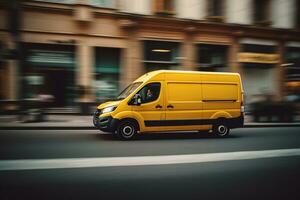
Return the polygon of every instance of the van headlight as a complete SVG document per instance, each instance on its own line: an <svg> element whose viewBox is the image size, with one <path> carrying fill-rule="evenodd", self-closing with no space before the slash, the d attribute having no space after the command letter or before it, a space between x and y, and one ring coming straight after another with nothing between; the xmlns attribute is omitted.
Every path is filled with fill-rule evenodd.
<svg viewBox="0 0 300 200"><path fill-rule="evenodd" d="M102 114L107 113L114 111L117 107L118 106L111 106L107 107L102 110Z"/></svg>

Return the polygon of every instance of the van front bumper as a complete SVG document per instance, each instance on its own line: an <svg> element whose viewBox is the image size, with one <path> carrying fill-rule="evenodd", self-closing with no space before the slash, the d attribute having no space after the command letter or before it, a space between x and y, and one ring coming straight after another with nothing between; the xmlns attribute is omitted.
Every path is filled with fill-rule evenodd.
<svg viewBox="0 0 300 200"><path fill-rule="evenodd" d="M93 122L94 126L98 128L102 131L107 132L114 132L118 126L119 120L114 118L111 116L100 117L95 111L93 118Z"/></svg>

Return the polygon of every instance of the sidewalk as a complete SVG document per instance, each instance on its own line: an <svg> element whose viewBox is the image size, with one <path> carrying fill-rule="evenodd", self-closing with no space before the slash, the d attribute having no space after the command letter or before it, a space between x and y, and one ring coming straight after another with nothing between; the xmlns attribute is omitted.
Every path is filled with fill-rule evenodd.
<svg viewBox="0 0 300 200"><path fill-rule="evenodd" d="M32 130L36 129L49 130L58 129L62 130L83 129L81 130L88 129L95 129L92 122L92 116L68 115L47 115L47 121L43 122L28 122L26 123L17 121L18 117L15 115L0 115L0 130ZM260 123L252 122L252 117L246 114L245 121L245 127L249 128L254 127L300 127L300 121L295 122L291 123L274 123L276 122Z"/></svg>
<svg viewBox="0 0 300 200"><path fill-rule="evenodd" d="M18 121L18 116L14 115L0 115L0 130L11 129L15 130L20 129L30 130L31 129L48 129L46 130L53 129L95 129L92 122L92 115L90 116L71 115L67 114L69 115L47 115L46 118L47 120L44 122L22 122Z"/></svg>

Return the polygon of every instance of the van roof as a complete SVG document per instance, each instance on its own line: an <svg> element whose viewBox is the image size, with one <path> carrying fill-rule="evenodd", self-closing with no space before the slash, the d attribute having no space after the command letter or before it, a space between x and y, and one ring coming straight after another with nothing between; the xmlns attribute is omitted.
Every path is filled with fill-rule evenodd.
<svg viewBox="0 0 300 200"><path fill-rule="evenodd" d="M188 74L218 74L229 75L233 75L240 76L239 73L227 72L213 72L195 71L177 70L156 70L147 73L143 75L134 81L135 82L142 82L147 80L157 75L165 73L178 73L183 74L181 73Z"/></svg>
<svg viewBox="0 0 300 200"><path fill-rule="evenodd" d="M229 74L236 75L239 73L227 72L213 72L199 71L195 71L179 70L154 70L156 71L148 72L149 73L153 73L157 74L164 73L191 73L206 74Z"/></svg>

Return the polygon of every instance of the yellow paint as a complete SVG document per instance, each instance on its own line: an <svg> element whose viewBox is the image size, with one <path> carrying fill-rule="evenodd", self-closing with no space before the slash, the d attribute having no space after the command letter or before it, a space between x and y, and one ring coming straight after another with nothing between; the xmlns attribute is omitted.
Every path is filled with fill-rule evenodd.
<svg viewBox="0 0 300 200"><path fill-rule="evenodd" d="M280 63L279 62L279 54L271 54L263 53L259 53L241 52L243 53L238 53L238 62L255 63L272 64Z"/></svg>
<svg viewBox="0 0 300 200"><path fill-rule="evenodd" d="M288 87L300 87L300 82L298 81L289 81L291 82L287 82L286 85Z"/></svg>
<svg viewBox="0 0 300 200"><path fill-rule="evenodd" d="M184 120L205 120L223 118L229 119L238 117L242 115L241 110L243 103L243 92L240 75L237 73L225 73L203 72L164 70L157 70L144 75L133 82L143 82L132 93L123 100L110 102L99 105L97 109L102 109L109 106L118 106L113 112L100 115L100 117L109 116L121 120L127 118L135 119L139 125L141 133L145 132L195 130L208 130L212 128L212 125L192 125L170 126L145 126L144 121ZM156 83L158 81L161 85L159 97L154 101L138 105L128 105L134 95L138 92L145 86L150 83ZM155 108L158 104L162 108ZM167 108L170 104L174 108Z"/></svg>

